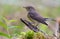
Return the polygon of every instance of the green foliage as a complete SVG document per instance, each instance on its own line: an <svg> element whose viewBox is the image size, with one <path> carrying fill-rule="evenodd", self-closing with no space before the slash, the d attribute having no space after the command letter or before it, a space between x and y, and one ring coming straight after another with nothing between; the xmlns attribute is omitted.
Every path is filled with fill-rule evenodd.
<svg viewBox="0 0 60 39"><path fill-rule="evenodd" d="M4 22L0 21L0 26L1 26L6 29L7 29L7 26Z"/></svg>
<svg viewBox="0 0 60 39"><path fill-rule="evenodd" d="M26 39L33 39L34 33L33 31L30 31L26 32Z"/></svg>
<svg viewBox="0 0 60 39"><path fill-rule="evenodd" d="M2 32L0 32L0 36L4 36L8 38L12 38L12 37L20 35L20 31L21 32L23 28L22 29L23 25L18 25L20 26L16 25L18 26L11 25L12 22L16 22L16 20L8 20L4 17L2 17L2 20L0 22L0 26L4 28L2 29L5 29L7 32L7 34L6 34Z"/></svg>
<svg viewBox="0 0 60 39"><path fill-rule="evenodd" d="M26 31L28 32L21 32L19 36L19 37L16 38L21 39L46 39L44 36L44 34L40 32L34 33L36 32L30 31Z"/></svg>
<svg viewBox="0 0 60 39"><path fill-rule="evenodd" d="M45 33L49 35L52 35L54 33L48 28L49 27L43 24L40 24L40 28L39 29L43 31Z"/></svg>
<svg viewBox="0 0 60 39"><path fill-rule="evenodd" d="M12 37L8 34L6 34L2 32L0 32L0 36L4 36L8 38L10 38Z"/></svg>
<svg viewBox="0 0 60 39"><path fill-rule="evenodd" d="M35 33L35 34L33 38L34 39L46 39L43 33L39 32Z"/></svg>

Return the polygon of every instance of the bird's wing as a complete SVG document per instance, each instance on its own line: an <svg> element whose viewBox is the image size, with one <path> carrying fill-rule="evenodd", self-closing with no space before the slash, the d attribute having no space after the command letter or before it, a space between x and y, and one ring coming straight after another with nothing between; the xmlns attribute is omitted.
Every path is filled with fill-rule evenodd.
<svg viewBox="0 0 60 39"><path fill-rule="evenodd" d="M31 12L33 13L30 12L29 14L32 19L39 21L44 21L44 18L42 17L38 14L34 12L35 13Z"/></svg>
<svg viewBox="0 0 60 39"><path fill-rule="evenodd" d="M45 21L45 19L35 12L31 12L27 13L29 14L31 18L43 24L48 25Z"/></svg>

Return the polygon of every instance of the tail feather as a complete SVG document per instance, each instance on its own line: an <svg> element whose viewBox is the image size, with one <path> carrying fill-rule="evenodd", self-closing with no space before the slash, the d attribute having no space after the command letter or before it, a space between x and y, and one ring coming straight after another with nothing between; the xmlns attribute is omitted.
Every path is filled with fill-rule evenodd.
<svg viewBox="0 0 60 39"><path fill-rule="evenodd" d="M55 19L51 18L44 18L46 22L47 21L57 21Z"/></svg>

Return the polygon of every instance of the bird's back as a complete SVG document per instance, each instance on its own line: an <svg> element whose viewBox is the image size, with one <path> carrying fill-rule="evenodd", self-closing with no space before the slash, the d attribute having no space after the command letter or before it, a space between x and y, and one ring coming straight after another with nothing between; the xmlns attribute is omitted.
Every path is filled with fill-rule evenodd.
<svg viewBox="0 0 60 39"><path fill-rule="evenodd" d="M32 18L30 19L34 19L34 20L44 24L47 25L49 25L45 22L46 20L46 19L42 17L35 11L30 11L29 13L28 11L28 15Z"/></svg>
<svg viewBox="0 0 60 39"><path fill-rule="evenodd" d="M32 19L44 21L44 18L40 16L37 12L31 11L33 12L29 12L28 14Z"/></svg>

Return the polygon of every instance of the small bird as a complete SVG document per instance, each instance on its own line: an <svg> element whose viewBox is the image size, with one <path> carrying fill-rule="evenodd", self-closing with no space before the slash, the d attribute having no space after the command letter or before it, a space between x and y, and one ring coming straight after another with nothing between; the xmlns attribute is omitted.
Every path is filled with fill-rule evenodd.
<svg viewBox="0 0 60 39"><path fill-rule="evenodd" d="M27 16L31 22L32 22L34 26L38 26L39 24L40 23L41 23L47 26L51 27L53 26L48 25L50 24L45 21L57 21L55 19L49 18L45 18L39 15L37 11L36 13L36 9L34 7L30 6L25 6L27 7L24 7L27 11L28 12ZM56 38L56 36L53 32L53 36L55 36ZM50 28L49 28L50 30L52 29Z"/></svg>
<svg viewBox="0 0 60 39"><path fill-rule="evenodd" d="M28 12L27 16L33 23L34 24L36 25L34 26L38 26L39 22L40 23L47 25L49 25L45 22L49 19L52 20L49 18L44 18L42 17L37 13L35 8L31 6L26 6L28 7L24 7Z"/></svg>

